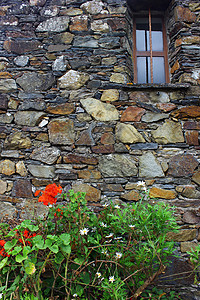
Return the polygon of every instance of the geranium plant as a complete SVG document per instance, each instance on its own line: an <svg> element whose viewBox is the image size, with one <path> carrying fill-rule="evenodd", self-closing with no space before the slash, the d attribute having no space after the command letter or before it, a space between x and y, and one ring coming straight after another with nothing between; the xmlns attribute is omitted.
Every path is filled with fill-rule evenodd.
<svg viewBox="0 0 200 300"><path fill-rule="evenodd" d="M84 193L75 193L71 189L68 194L62 193L62 187L54 184L47 186L44 191L37 191L36 196L40 195L38 201L50 206L48 215L43 219L25 220L14 228L4 223L0 224L0 231L2 238L0 242L0 290L5 300L12 296L18 299L23 299L27 293L39 299L45 298L58 299L116 299L120 300L127 299L138 299L142 293L165 269L168 263L168 256L173 254L174 243L166 240L166 233L177 229L176 221L173 213L173 209L162 203L156 203L152 205L148 202L147 191L143 191L143 200L133 203L116 205L111 202L102 206L100 213L96 214L89 209L86 202ZM63 203L58 205L57 199L58 194Z"/></svg>

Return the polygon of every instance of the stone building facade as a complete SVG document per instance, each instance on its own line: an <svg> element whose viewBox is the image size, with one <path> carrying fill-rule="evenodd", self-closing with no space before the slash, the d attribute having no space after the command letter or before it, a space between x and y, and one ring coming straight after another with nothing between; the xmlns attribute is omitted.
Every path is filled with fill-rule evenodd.
<svg viewBox="0 0 200 300"><path fill-rule="evenodd" d="M116 201L139 201L138 180L145 180L152 196L176 206L177 219L181 227L180 232L174 237L183 253L199 242L200 202L200 149L199 142L200 120L200 6L199 0L181 0L163 1L166 6L163 12L167 36L167 52L170 76L168 83L134 83L134 33L134 21L135 16L149 9L145 6L135 12L133 4L138 1L112 0L85 1L81 0L1 0L0 13L0 110L0 213L1 217L20 218L29 217L31 211L39 208L38 212L42 212L42 208L37 206L33 198L34 191L54 182L59 182L66 191L70 188L87 193L87 201L97 210L106 199L112 199Z"/></svg>

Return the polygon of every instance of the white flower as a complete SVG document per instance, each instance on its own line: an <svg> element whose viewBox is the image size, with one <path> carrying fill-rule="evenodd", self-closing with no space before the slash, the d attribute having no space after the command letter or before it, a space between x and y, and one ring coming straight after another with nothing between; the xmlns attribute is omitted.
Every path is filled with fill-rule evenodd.
<svg viewBox="0 0 200 300"><path fill-rule="evenodd" d="M101 273L99 272L96 273L96 274L99 279L101 277Z"/></svg>
<svg viewBox="0 0 200 300"><path fill-rule="evenodd" d="M0 299L2 299L3 295L3 293L0 293Z"/></svg>
<svg viewBox="0 0 200 300"><path fill-rule="evenodd" d="M120 259L122 257L122 253L118 252L116 252L116 256L115 254L116 259Z"/></svg>
<svg viewBox="0 0 200 300"><path fill-rule="evenodd" d="M127 225L131 228L134 228L136 226L134 225Z"/></svg>
<svg viewBox="0 0 200 300"><path fill-rule="evenodd" d="M110 276L109 279L110 282L113 283L115 281L114 276Z"/></svg>
<svg viewBox="0 0 200 300"><path fill-rule="evenodd" d="M119 205L115 205L114 208L119 209L121 207Z"/></svg>
<svg viewBox="0 0 200 300"><path fill-rule="evenodd" d="M106 208L107 207L110 205L106 203L102 205L102 206Z"/></svg>
<svg viewBox="0 0 200 300"><path fill-rule="evenodd" d="M120 240L124 238L122 237L118 237L114 238L116 240Z"/></svg>
<svg viewBox="0 0 200 300"><path fill-rule="evenodd" d="M54 206L51 204L49 204L50 209L52 207Z"/></svg>
<svg viewBox="0 0 200 300"><path fill-rule="evenodd" d="M111 238L114 234L115 233L110 233L109 235L104 238Z"/></svg>
<svg viewBox="0 0 200 300"><path fill-rule="evenodd" d="M81 235L87 235L89 231L87 228L83 228L85 229L81 229L80 232Z"/></svg>
<svg viewBox="0 0 200 300"><path fill-rule="evenodd" d="M78 295L77 294L73 294L73 297L77 297Z"/></svg>
<svg viewBox="0 0 200 300"><path fill-rule="evenodd" d="M107 227L107 224L103 223L102 221L101 224L102 227Z"/></svg>
<svg viewBox="0 0 200 300"><path fill-rule="evenodd" d="M100 252L103 254L107 255L107 253L108 255L107 250L104 249Z"/></svg>
<svg viewBox="0 0 200 300"><path fill-rule="evenodd" d="M138 181L137 184L139 186L145 186L147 184L143 181Z"/></svg>

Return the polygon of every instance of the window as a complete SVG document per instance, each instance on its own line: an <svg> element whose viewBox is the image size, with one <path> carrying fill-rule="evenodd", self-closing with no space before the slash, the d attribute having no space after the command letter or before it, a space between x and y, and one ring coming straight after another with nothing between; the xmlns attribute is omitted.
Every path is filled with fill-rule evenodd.
<svg viewBox="0 0 200 300"><path fill-rule="evenodd" d="M149 9L149 14L145 16L139 17L135 17L134 22L134 30L133 34L134 48L134 83L169 83L169 71L168 67L167 46L167 41L164 20L162 17L153 15Z"/></svg>

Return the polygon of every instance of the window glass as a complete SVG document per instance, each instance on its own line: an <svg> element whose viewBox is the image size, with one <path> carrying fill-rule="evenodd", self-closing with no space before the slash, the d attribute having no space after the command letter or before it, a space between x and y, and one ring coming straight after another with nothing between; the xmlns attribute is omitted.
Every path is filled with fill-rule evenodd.
<svg viewBox="0 0 200 300"><path fill-rule="evenodd" d="M147 46L148 48L147 42L149 34L149 30L148 19L146 18L137 18L136 21L136 47L137 51L147 51Z"/></svg>
<svg viewBox="0 0 200 300"><path fill-rule="evenodd" d="M155 51L163 51L163 38L162 19L160 18L152 18L152 50Z"/></svg>
<svg viewBox="0 0 200 300"><path fill-rule="evenodd" d="M138 82L139 84L143 83L147 83L147 61L146 57L138 57L137 60L137 70Z"/></svg>
<svg viewBox="0 0 200 300"><path fill-rule="evenodd" d="M165 70L164 57L153 57L153 82L156 83L165 83Z"/></svg>

